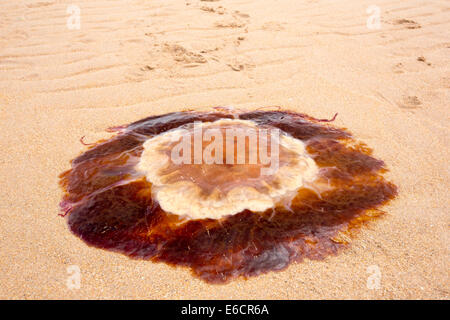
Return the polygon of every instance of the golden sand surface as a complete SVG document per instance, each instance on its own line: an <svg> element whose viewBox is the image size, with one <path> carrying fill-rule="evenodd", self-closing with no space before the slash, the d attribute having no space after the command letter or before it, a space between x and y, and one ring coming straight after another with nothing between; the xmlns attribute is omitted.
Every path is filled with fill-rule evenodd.
<svg viewBox="0 0 450 320"><path fill-rule="evenodd" d="M0 2L0 148L0 299L123 298L168 299L313 299L350 298L373 299L412 298L449 299L449 178L450 24L450 3L445 0L426 1L362 0L335 1L327 0L202 1L92 0L19 0ZM335 125L346 128L374 149L375 156L385 161L390 171L387 177L399 187L399 196L383 209L388 214L362 230L349 248L322 261L305 261L278 272L272 272L246 280L238 279L224 285L211 285L193 277L188 269L131 259L119 254L90 247L69 231L65 220L57 216L62 193L58 185L58 175L71 167L69 161L87 149L78 141L83 135L88 143L110 137L106 128L132 122L148 116L187 109L207 109L218 106L252 109L274 105L320 118L328 118L339 112ZM375 4L380 10L380 29L368 28L367 22ZM73 269L81 272L80 288L69 288L67 284ZM80 8L80 29L73 28L73 7L67 11L70 4ZM372 286L375 275L380 280L377 287Z"/></svg>

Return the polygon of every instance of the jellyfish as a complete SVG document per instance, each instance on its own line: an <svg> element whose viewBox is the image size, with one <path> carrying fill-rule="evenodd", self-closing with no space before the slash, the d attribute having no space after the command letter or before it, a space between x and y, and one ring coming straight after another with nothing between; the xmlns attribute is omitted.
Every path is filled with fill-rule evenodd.
<svg viewBox="0 0 450 320"><path fill-rule="evenodd" d="M268 272L286 269L292 262L300 262L304 259L318 260L336 254L349 245L361 226L385 214L380 208L397 195L397 187L383 177L387 170L383 161L375 158L370 148L354 138L350 131L331 125L332 120L320 119L287 110L242 110L217 108L209 111L184 111L148 117L130 124L109 129L116 134L109 139L89 145L87 150L71 162L71 169L60 175L60 184L65 192L60 207L71 231L88 245L125 254L130 257L190 268L194 275L210 283L224 283L239 277L246 278Z"/></svg>

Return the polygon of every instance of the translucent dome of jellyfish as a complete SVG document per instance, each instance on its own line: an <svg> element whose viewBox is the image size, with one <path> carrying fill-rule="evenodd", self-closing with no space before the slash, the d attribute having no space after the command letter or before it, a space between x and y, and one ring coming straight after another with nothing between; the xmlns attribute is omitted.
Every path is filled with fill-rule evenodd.
<svg viewBox="0 0 450 320"><path fill-rule="evenodd" d="M115 134L112 138L92 144L88 150L72 161L72 168L60 175L60 183L65 192L61 205L62 215L66 216L70 230L89 245L122 253L132 257L191 268L193 274L210 283L223 283L238 277L246 278L266 272L285 269L291 262L301 262L304 258L320 259L337 253L348 244L357 230L367 222L384 214L379 208L397 195L397 187L382 176L386 171L384 162L373 157L372 152L365 144L356 140L347 130L333 127L330 120L316 119L310 116L289 111L260 109L249 111L219 108L208 111L183 111L149 117L133 123L111 129Z"/></svg>

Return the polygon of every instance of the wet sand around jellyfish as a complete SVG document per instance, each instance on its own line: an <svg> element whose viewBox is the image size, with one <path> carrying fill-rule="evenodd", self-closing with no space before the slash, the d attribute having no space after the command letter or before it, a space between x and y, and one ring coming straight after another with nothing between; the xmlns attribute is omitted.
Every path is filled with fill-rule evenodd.
<svg viewBox="0 0 450 320"><path fill-rule="evenodd" d="M61 176L61 184L66 191L62 204L71 230L89 244L101 248L122 252L128 256L190 267L197 276L211 283L223 283L239 276L247 277L285 268L293 261L301 261L305 258L320 259L336 253L348 243L350 235L362 225L384 213L377 208L396 196L396 187L381 176L385 171L384 162L374 158L369 148L355 141L350 133L305 115L280 111L253 111L234 114L219 112L182 112L147 118L122 128L118 135L93 147L72 162L72 169ZM298 153L314 162L314 173L306 185L289 185L289 178L279 179L281 184L288 180L286 191L294 187L295 195L287 202L251 202L247 202L242 210L235 212L236 206L228 208L229 212L219 212L217 219L205 215L205 211L195 208L203 217L180 215L165 210L161 203L160 194L153 191L152 178L163 186L166 181L155 174L165 170L163 158L168 156L160 148L168 134L177 134L177 128L200 121L207 127L220 119L237 119L253 126L279 128L288 141L301 141L290 144L299 146ZM178 199L170 199L173 203L181 199L180 190L185 191L186 185L179 176L173 182L173 190L178 190ZM286 161L281 168L295 167L295 161ZM182 196L203 198L195 194L186 194ZM280 142L283 147L290 146L285 142ZM291 148L286 154L293 154Z"/></svg>

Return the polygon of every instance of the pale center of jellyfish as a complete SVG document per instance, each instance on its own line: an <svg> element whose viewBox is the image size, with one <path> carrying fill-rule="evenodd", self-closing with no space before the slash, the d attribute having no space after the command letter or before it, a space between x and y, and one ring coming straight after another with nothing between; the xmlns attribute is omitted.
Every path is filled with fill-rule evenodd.
<svg viewBox="0 0 450 320"><path fill-rule="evenodd" d="M295 196L298 189L315 180L318 173L318 167L306 151L304 143L274 128L266 128L259 126L254 121L224 119L212 122L199 122L174 129L148 139L143 145L144 149L136 169L144 174L152 186L152 195L164 211L191 219L218 218L238 213L246 209L256 212L262 212L279 204L289 202Z"/></svg>

